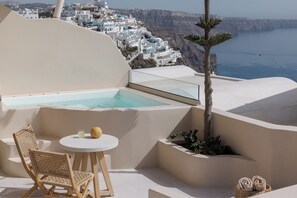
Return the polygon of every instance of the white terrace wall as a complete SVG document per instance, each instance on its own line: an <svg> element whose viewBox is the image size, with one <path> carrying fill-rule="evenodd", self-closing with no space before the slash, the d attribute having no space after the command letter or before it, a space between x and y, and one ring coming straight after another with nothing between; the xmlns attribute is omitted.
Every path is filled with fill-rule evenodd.
<svg viewBox="0 0 297 198"><path fill-rule="evenodd" d="M78 129L84 129L88 132L93 126L100 126L105 134L109 134L115 136L119 139L119 144L117 148L107 152L107 153L111 155L111 167L115 169L153 167L158 166L157 143L159 139L168 138L171 133L190 129L191 121L191 106L185 106L183 107L175 107L132 109L113 109L91 110L73 110L49 108L42 108L40 111L41 131L46 135L62 137L76 133Z"/></svg>
<svg viewBox="0 0 297 198"><path fill-rule="evenodd" d="M34 93L65 91L88 89L107 88L111 87L126 86L128 82L128 72L130 68L112 40L109 36L55 19L44 19L32 20L26 19L0 4L0 95L8 95Z"/></svg>
<svg viewBox="0 0 297 198"><path fill-rule="evenodd" d="M257 173L267 179L267 181L271 184L273 188L278 188L292 185L297 183L297 173L296 169L297 165L297 127L276 125L237 115L217 110L213 110L213 119L214 135L221 135L223 142L233 147L236 152L255 161L257 169ZM203 134L203 109L199 107L194 107L192 110L192 127L197 129Z"/></svg>
<svg viewBox="0 0 297 198"><path fill-rule="evenodd" d="M37 108L17 109L19 110L11 109L6 111L2 111L0 106L0 139L5 138L12 138L12 133L16 132L25 127L31 124L33 127L35 132L38 133L40 132L40 123L41 125L39 113L40 109L41 108Z"/></svg>
<svg viewBox="0 0 297 198"><path fill-rule="evenodd" d="M290 125L297 126L297 88L293 88L296 86L296 83L291 83L287 78L286 81L282 80L283 81L278 81L280 85L284 91L275 95L256 100L257 101L247 103L239 107L227 111L237 114L271 123L275 124L284 125ZM273 84L271 90L276 86ZM278 83L275 80L274 83Z"/></svg>

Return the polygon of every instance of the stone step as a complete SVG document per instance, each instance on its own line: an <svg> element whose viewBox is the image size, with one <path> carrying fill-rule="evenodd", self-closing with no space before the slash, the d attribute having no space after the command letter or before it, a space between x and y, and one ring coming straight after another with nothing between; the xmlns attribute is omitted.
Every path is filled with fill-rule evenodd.
<svg viewBox="0 0 297 198"><path fill-rule="evenodd" d="M20 158L13 138L2 138L4 139L0 139L0 145L1 151L0 149L1 158L0 165L3 171L10 175L18 177L28 177L28 176L23 166ZM47 136L38 136L37 138L38 142L38 146L40 150L47 150L54 151L58 152L63 150L61 148L59 145L58 138L51 137Z"/></svg>
<svg viewBox="0 0 297 198"><path fill-rule="evenodd" d="M0 143L3 149L5 150L6 156L9 158L13 157L11 158L17 157L19 156L16 145L13 138L3 138L5 139L0 139ZM48 150L51 145L51 141L46 139L38 139L38 147L42 150Z"/></svg>
<svg viewBox="0 0 297 198"><path fill-rule="evenodd" d="M8 158L8 159L5 164L4 167L2 167L3 170L11 176L16 177L29 177L29 176L26 172L22 164L20 157L15 157L11 158ZM28 160L29 162L29 159Z"/></svg>

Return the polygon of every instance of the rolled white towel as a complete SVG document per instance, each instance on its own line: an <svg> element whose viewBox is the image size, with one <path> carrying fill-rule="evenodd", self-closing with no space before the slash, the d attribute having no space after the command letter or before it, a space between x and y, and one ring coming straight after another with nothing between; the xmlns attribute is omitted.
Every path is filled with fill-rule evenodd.
<svg viewBox="0 0 297 198"><path fill-rule="evenodd" d="M263 191L266 190L266 180L260 176L256 176L258 175L254 176L253 175L252 180L254 184L255 190L259 191Z"/></svg>
<svg viewBox="0 0 297 198"><path fill-rule="evenodd" d="M244 191L250 192L248 191L253 191L253 182L250 178L244 177L240 179L239 178L238 188Z"/></svg>

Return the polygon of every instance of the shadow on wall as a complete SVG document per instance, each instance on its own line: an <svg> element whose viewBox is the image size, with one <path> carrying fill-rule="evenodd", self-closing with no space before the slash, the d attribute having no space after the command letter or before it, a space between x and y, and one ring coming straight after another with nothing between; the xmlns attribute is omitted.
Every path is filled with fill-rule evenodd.
<svg viewBox="0 0 297 198"><path fill-rule="evenodd" d="M136 167L137 168L141 168L146 167L149 162L153 160L157 161L158 160L157 157L159 157L155 154L158 152L158 148L157 143L158 145L158 140L161 139L165 138L170 139L170 134L180 132L178 131L190 130L191 128L191 111L188 111L179 121L178 123L174 123L174 127L172 131L167 131L165 132L166 136L165 137L161 135L162 133L162 131L156 131L156 135L153 137L155 137L154 144L152 148L143 158ZM162 120L157 120L154 124L160 125L165 124ZM157 134L159 133L160 135L158 136ZM159 122L161 123L156 123Z"/></svg>
<svg viewBox="0 0 297 198"><path fill-rule="evenodd" d="M0 10L1 8L0 17L0 23L8 16L11 11L11 10L0 4Z"/></svg>
<svg viewBox="0 0 297 198"><path fill-rule="evenodd" d="M280 186L283 187L282 183L277 181L285 181L287 186L291 185L295 185L297 182L296 178L297 178L296 166L297 158L296 151L296 147L297 137L296 132L292 132L282 131L279 133L274 134L275 138L271 138L271 146L271 156L269 156L271 161L270 165L271 167L271 173L272 177L271 178L273 182L274 180L278 188Z"/></svg>
<svg viewBox="0 0 297 198"><path fill-rule="evenodd" d="M5 138L12 137L12 134L17 131L31 124L36 132L40 131L40 126L39 117L40 119L39 113L39 109L37 108L35 109L30 109L16 110L12 109L5 111L0 111L0 138Z"/></svg>
<svg viewBox="0 0 297 198"><path fill-rule="evenodd" d="M129 80L130 72L129 70L119 81L117 85L114 87L123 87L123 85L126 85L124 87L128 87L129 83L130 78ZM128 78L128 82L127 80Z"/></svg>
<svg viewBox="0 0 297 198"><path fill-rule="evenodd" d="M192 118L192 111L188 111L182 119L178 122L172 132L165 138L171 140L170 135L181 131L187 131L192 129L191 122L193 121Z"/></svg>
<svg viewBox="0 0 297 198"><path fill-rule="evenodd" d="M14 110L9 110L5 112L2 112L1 110L0 115L0 121L1 119L0 126L1 130L3 130L8 127L10 123L11 125L12 119L16 111Z"/></svg>
<svg viewBox="0 0 297 198"><path fill-rule="evenodd" d="M248 117L253 118L272 123L276 124L287 125L296 125L297 121L297 88L289 91L279 94L254 102L245 105L228 111L230 112Z"/></svg>
<svg viewBox="0 0 297 198"><path fill-rule="evenodd" d="M103 133L115 135L116 137L120 138L125 135L126 132L129 131L135 127L138 115L138 111L130 109L125 109L121 110L117 109L107 110L99 110L101 111L93 110L74 110L47 108L41 108L41 121L43 130L45 134L54 136L58 137L62 137L68 135L75 134L78 129L85 129L86 133L90 131L92 127L97 126L102 127Z"/></svg>

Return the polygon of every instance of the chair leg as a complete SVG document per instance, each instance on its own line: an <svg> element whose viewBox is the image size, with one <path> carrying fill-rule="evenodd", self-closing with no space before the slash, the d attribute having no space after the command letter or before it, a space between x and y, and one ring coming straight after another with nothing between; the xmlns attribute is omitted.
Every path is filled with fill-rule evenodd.
<svg viewBox="0 0 297 198"><path fill-rule="evenodd" d="M35 183L33 187L30 188L32 189L30 189L23 194L22 197L25 197L23 198L28 197L38 188L38 185Z"/></svg>
<svg viewBox="0 0 297 198"><path fill-rule="evenodd" d="M67 192L67 196L68 196L72 197L73 193L73 189L68 189Z"/></svg>
<svg viewBox="0 0 297 198"><path fill-rule="evenodd" d="M52 186L49 190L47 190L49 194L53 194L55 190L56 186Z"/></svg>
<svg viewBox="0 0 297 198"><path fill-rule="evenodd" d="M91 182L93 179L94 178L90 179L85 183L85 184L83 188L83 192L82 190L81 193L82 197L86 197L91 194L88 193L89 189L89 186Z"/></svg>

